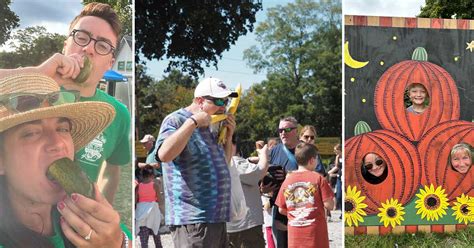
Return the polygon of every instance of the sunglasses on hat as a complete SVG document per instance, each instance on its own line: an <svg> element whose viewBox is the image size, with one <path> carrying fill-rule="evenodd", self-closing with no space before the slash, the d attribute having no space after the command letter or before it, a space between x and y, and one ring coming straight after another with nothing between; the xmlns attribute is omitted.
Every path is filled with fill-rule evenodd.
<svg viewBox="0 0 474 248"><path fill-rule="evenodd" d="M286 133L290 132L298 127L290 127L288 128L279 128L278 131L279 133L283 133L284 130Z"/></svg>
<svg viewBox="0 0 474 248"><path fill-rule="evenodd" d="M55 106L60 105L66 103L70 103L77 102L80 97L79 91L58 91L46 94L28 93L18 93L2 96L0 98L0 104L12 111L19 113L24 112L38 108L46 102L51 106Z"/></svg>
<svg viewBox="0 0 474 248"><path fill-rule="evenodd" d="M213 104L219 107L225 106L227 105L229 100L227 99L229 98L218 98L208 97L204 97L204 99L208 100L212 102L213 102Z"/></svg>
<svg viewBox="0 0 474 248"><path fill-rule="evenodd" d="M364 164L364 165L367 170L371 170L372 169L374 165L371 163L366 163L368 164ZM377 166L381 166L384 162L383 160L379 159L378 158L375 162L375 163Z"/></svg>

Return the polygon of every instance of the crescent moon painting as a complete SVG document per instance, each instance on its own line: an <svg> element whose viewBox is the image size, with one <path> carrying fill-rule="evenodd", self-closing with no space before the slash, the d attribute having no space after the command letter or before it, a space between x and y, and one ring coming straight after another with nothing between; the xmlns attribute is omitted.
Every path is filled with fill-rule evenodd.
<svg viewBox="0 0 474 248"><path fill-rule="evenodd" d="M365 66L369 63L369 61L363 62L358 61L354 59L351 55L349 51L349 43L347 40L344 45L344 63L348 66L352 68L357 69L361 68Z"/></svg>

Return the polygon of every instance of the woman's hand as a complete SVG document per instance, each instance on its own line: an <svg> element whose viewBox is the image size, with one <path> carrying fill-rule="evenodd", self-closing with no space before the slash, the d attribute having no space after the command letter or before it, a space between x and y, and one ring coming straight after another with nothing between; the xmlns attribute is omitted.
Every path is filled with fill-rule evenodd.
<svg viewBox="0 0 474 248"><path fill-rule="evenodd" d="M61 225L64 235L77 247L100 247L117 248L121 247L123 239L123 235L119 225L120 219L119 215L101 194L96 184L94 182L95 195L95 199L91 199L79 194L73 194L62 201L58 202L58 209L61 215Z"/></svg>

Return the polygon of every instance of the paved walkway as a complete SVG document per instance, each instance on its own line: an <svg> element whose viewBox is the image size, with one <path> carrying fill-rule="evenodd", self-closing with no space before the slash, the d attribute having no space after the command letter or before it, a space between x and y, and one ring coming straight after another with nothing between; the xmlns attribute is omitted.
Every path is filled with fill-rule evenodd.
<svg viewBox="0 0 474 248"><path fill-rule="evenodd" d="M340 209L335 211L331 211L332 217L332 221L328 223L328 228L330 244L330 248L336 248L343 247L343 222L338 218L341 214ZM161 241L164 248L174 248L172 239L170 234L161 234ZM155 248L154 242L150 236L148 244L149 248ZM135 243L137 248L141 247L140 242L138 237L135 237Z"/></svg>

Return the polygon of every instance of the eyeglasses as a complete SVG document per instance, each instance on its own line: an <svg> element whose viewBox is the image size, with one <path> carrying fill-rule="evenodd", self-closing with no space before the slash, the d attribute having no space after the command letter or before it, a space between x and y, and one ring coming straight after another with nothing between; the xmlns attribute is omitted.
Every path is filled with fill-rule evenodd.
<svg viewBox="0 0 474 248"><path fill-rule="evenodd" d="M368 164L364 164L364 165L367 170L371 170L372 169L374 165L371 163L366 163ZM383 160L379 159L375 161L375 163L377 166L381 166L384 162Z"/></svg>
<svg viewBox="0 0 474 248"><path fill-rule="evenodd" d="M71 36L72 36L75 43L80 46L83 47L87 46L92 40L96 43L94 43L94 48L97 53L101 55L107 55L110 53L114 53L115 51L115 47L108 42L104 40L99 40L92 38L90 34L88 32L81 30L73 29L70 35Z"/></svg>
<svg viewBox="0 0 474 248"><path fill-rule="evenodd" d="M8 109L17 113L24 112L38 108L47 101L50 106L55 106L60 105L66 103L70 103L77 102L80 97L79 91L58 91L47 94L25 93L18 93L4 96L0 97L0 103Z"/></svg>
<svg viewBox="0 0 474 248"><path fill-rule="evenodd" d="M309 139L314 140L315 138L315 136L313 135L303 135L304 140L305 139Z"/></svg>
<svg viewBox="0 0 474 248"><path fill-rule="evenodd" d="M279 128L278 131L279 133L283 133L284 130L287 134L288 133L297 128L298 127L290 127L288 128Z"/></svg>
<svg viewBox="0 0 474 248"><path fill-rule="evenodd" d="M229 98L218 98L208 97L204 97L204 99L208 100L212 102L213 102L213 104L219 107L225 106L227 105L229 100L227 99Z"/></svg>

